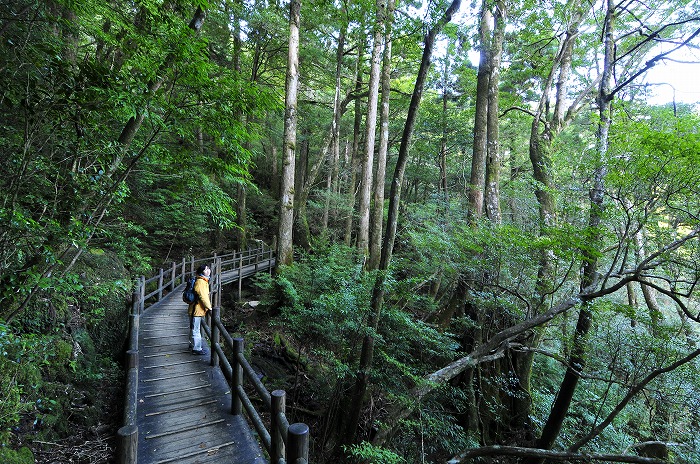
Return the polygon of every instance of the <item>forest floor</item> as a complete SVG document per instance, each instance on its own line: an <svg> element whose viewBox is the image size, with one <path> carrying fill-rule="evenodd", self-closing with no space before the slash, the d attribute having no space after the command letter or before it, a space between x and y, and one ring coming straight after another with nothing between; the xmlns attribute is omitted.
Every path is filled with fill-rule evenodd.
<svg viewBox="0 0 700 464"><path fill-rule="evenodd" d="M54 427L37 419L34 414L23 415L19 426L13 429L13 439L12 448L18 449L25 446L32 450L35 464L108 464L116 462L115 456L117 441L117 431L121 426L121 416L122 400L121 389L108 386L102 390L102 399L104 407L95 425L89 426L75 422L79 415L70 413L66 423L60 425L70 431L70 435L62 439L43 439L44 432Z"/></svg>

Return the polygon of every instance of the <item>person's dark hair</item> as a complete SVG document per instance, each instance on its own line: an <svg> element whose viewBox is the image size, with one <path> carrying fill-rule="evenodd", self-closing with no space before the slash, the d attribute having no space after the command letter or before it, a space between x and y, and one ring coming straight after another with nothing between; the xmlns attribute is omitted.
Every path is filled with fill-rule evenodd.
<svg viewBox="0 0 700 464"><path fill-rule="evenodd" d="M201 265L197 268L196 273L198 275L204 275L204 272L207 267L207 265Z"/></svg>

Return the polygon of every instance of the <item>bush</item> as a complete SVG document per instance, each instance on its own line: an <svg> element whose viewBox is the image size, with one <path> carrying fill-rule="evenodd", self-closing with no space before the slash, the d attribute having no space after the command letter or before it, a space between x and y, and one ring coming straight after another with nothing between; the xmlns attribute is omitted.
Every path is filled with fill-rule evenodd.
<svg viewBox="0 0 700 464"><path fill-rule="evenodd" d="M7 464L34 464L35 462L34 456L32 452L29 448L23 447L16 451L4 447L0 447L0 462Z"/></svg>

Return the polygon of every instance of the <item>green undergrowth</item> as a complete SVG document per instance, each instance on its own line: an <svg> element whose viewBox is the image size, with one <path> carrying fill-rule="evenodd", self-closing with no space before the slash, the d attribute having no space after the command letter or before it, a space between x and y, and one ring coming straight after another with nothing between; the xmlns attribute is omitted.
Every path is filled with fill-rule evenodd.
<svg viewBox="0 0 700 464"><path fill-rule="evenodd" d="M120 365L125 339L128 308L126 298L129 280L126 271L112 255L96 251L83 255L76 266L71 293L44 292L32 301L26 310L10 324L0 323L0 440L2 444L0 462L30 462L25 445L44 454L52 452L44 443L59 443L79 437L85 441L108 433L117 426L123 377Z"/></svg>

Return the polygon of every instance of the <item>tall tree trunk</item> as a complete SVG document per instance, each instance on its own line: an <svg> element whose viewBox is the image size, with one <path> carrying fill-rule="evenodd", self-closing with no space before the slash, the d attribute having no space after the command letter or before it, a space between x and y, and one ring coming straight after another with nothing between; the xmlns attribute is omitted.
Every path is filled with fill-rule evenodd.
<svg viewBox="0 0 700 464"><path fill-rule="evenodd" d="M438 191L442 196L442 200L445 204L443 209L447 212L449 201L449 197L447 185L447 155L448 133L448 120L447 116L449 93L449 81L450 63L449 54L445 57L442 82L443 91L442 94L442 111L441 118L442 132L439 156L439 174ZM448 50L451 50L451 45L448 45Z"/></svg>
<svg viewBox="0 0 700 464"><path fill-rule="evenodd" d="M479 28L479 49L480 57L477 77L474 131L472 151L472 159L468 199L468 213L470 220L479 219L483 214L487 141L488 94L489 90L490 66L489 47L492 31L492 24L493 20L491 12L487 4L487 0L484 0L481 9Z"/></svg>
<svg viewBox="0 0 700 464"><path fill-rule="evenodd" d="M392 30L395 6L395 0L387 0L386 28L384 39L385 43L381 78L381 103L379 149L377 155L377 168L374 186L370 241L370 256L367 267L368 270L373 270L378 268L381 257L381 243L383 227L385 182L389 137L389 116L391 70Z"/></svg>
<svg viewBox="0 0 700 464"><path fill-rule="evenodd" d="M357 427L368 383L368 378L373 358L374 336L370 334L377 330L383 304L385 274L389 267L397 229L397 222L403 178L408 159L408 152L427 74L429 69L435 38L445 25L451 20L452 16L459 8L462 0L453 0L443 16L429 31L425 38L423 53L409 107L391 187L387 227L384 237L381 256L380 269L373 290L371 305L371 314L368 325L371 329L363 340L360 363L358 369L350 410L352 415L349 420L346 435L346 441L352 441L356 435Z"/></svg>
<svg viewBox="0 0 700 464"><path fill-rule="evenodd" d="M533 176L537 185L535 194L538 201L541 235L546 235L549 228L554 226L556 221L556 201L550 190L553 184L551 168L551 147L554 139L578 110L578 106L585 93L581 93L565 113L565 104L567 100L567 86L571 69L573 48L578 36L578 29L584 13L579 0L571 0L569 7L573 13L565 35L544 86L537 108L533 117L530 134L529 155L533 169ZM527 423L531 410L530 397L532 368L534 360L534 351L512 352L517 370L517 375L523 394L514 399L514 406L517 411L514 415L523 418ZM543 250L539 259L534 301L531 306L535 315L541 314L545 309L545 300L554 290L553 266L554 256L550 250ZM529 346L538 346L543 329L537 327L523 342ZM548 122L540 129L543 120L548 116L547 112L552 88L556 84L554 109ZM527 431L528 425L523 424L520 434L524 445L531 440L532 431ZM562 322L562 330L567 331L567 325Z"/></svg>
<svg viewBox="0 0 700 464"><path fill-rule="evenodd" d="M485 206L487 216L491 222L499 224L501 220L500 197L500 170L501 164L499 148L499 81L505 26L505 3L500 1L496 3L494 15L494 32L489 47L489 78L488 87L487 136L485 180Z"/></svg>
<svg viewBox="0 0 700 464"><path fill-rule="evenodd" d="M309 132L307 128L304 128L302 139L298 152L298 159L296 160L295 179L295 196L294 221L295 225L294 242L308 252L311 248L311 234L307 216L307 203L317 172L314 165L313 174L309 169L310 148L309 139ZM325 158L327 151L325 148L317 162L319 170Z"/></svg>
<svg viewBox="0 0 700 464"><path fill-rule="evenodd" d="M290 265L293 260L293 230L294 208L294 184L295 162L297 118L297 100L299 73L298 66L299 35L301 0L290 0L289 43L285 90L286 96L285 106L284 137L284 148L280 195L279 224L277 238L277 265Z"/></svg>
<svg viewBox="0 0 700 464"><path fill-rule="evenodd" d="M328 228L331 197L334 195L337 182L338 173L340 142L340 136L339 131L341 112L341 103L340 99L342 80L342 66L347 28L347 23L343 22L339 34L336 56L335 88L333 117L331 131L331 161L328 167L326 189L326 199L323 218L323 231L325 232Z"/></svg>
<svg viewBox="0 0 700 464"><path fill-rule="evenodd" d="M350 166L349 182L347 186L347 190L348 199L344 241L346 245L350 246L352 242L352 235L354 219L354 211L357 189L357 176L360 166L359 150L361 138L361 125L362 121L361 100L359 96L361 94L363 82L363 67L362 63L364 52L364 47L365 37L360 31L358 39L358 56L356 64L355 89L356 98L354 112L353 139Z"/></svg>
<svg viewBox="0 0 700 464"><path fill-rule="evenodd" d="M274 198L279 197L280 193L280 184L279 169L278 165L279 161L278 151L278 147L274 143L270 145L271 170L271 188Z"/></svg>
<svg viewBox="0 0 700 464"><path fill-rule="evenodd" d="M569 6L572 12L571 19L566 35L561 44L542 92L531 126L529 148L529 155L533 169L533 176L536 182L535 194L539 205L539 212L541 235L547 234L546 230L556 224L556 203L551 191L553 184L551 168L551 149L554 139L578 110L578 105L587 92L581 94L565 113L568 84L571 68L573 48L579 35L578 29L585 12L580 5L580 0L572 0ZM532 303L537 315L541 310L545 299L553 290L552 266L554 257L551 251L543 250L540 258L536 286L536 301ZM546 117L555 76L557 77L554 110L549 121L545 123L541 132L540 129L542 122Z"/></svg>
<svg viewBox="0 0 700 464"><path fill-rule="evenodd" d="M376 0L376 18L373 35L373 46L371 58L368 101L367 106L367 115L365 123L366 132L362 162L362 172L358 204L358 215L357 248L362 255L367 256L369 252L369 232L371 192L373 180L374 157L379 86L380 82L380 66L384 32L383 31L386 13L386 0Z"/></svg>
<svg viewBox="0 0 700 464"><path fill-rule="evenodd" d="M597 152L598 158L593 175L593 186L590 192L590 207L589 230L594 231L593 236L584 253L584 260L582 268L582 289L593 284L597 274L597 255L590 250L599 250L600 244L599 227L602 219L604 192L604 183L607 172L605 159L607 155L609 131L611 120L611 88L614 64L614 23L615 13L614 0L607 0L607 7L603 30L605 51L602 77L597 98L599 121L597 133ZM589 303L584 302L581 307L574 335L572 350L567 365L568 366L549 416L536 443L537 448L550 449L559 435L564 420L567 414L582 371L586 366L587 337L592 324L593 316ZM525 462L541 464L542 459L531 458Z"/></svg>

